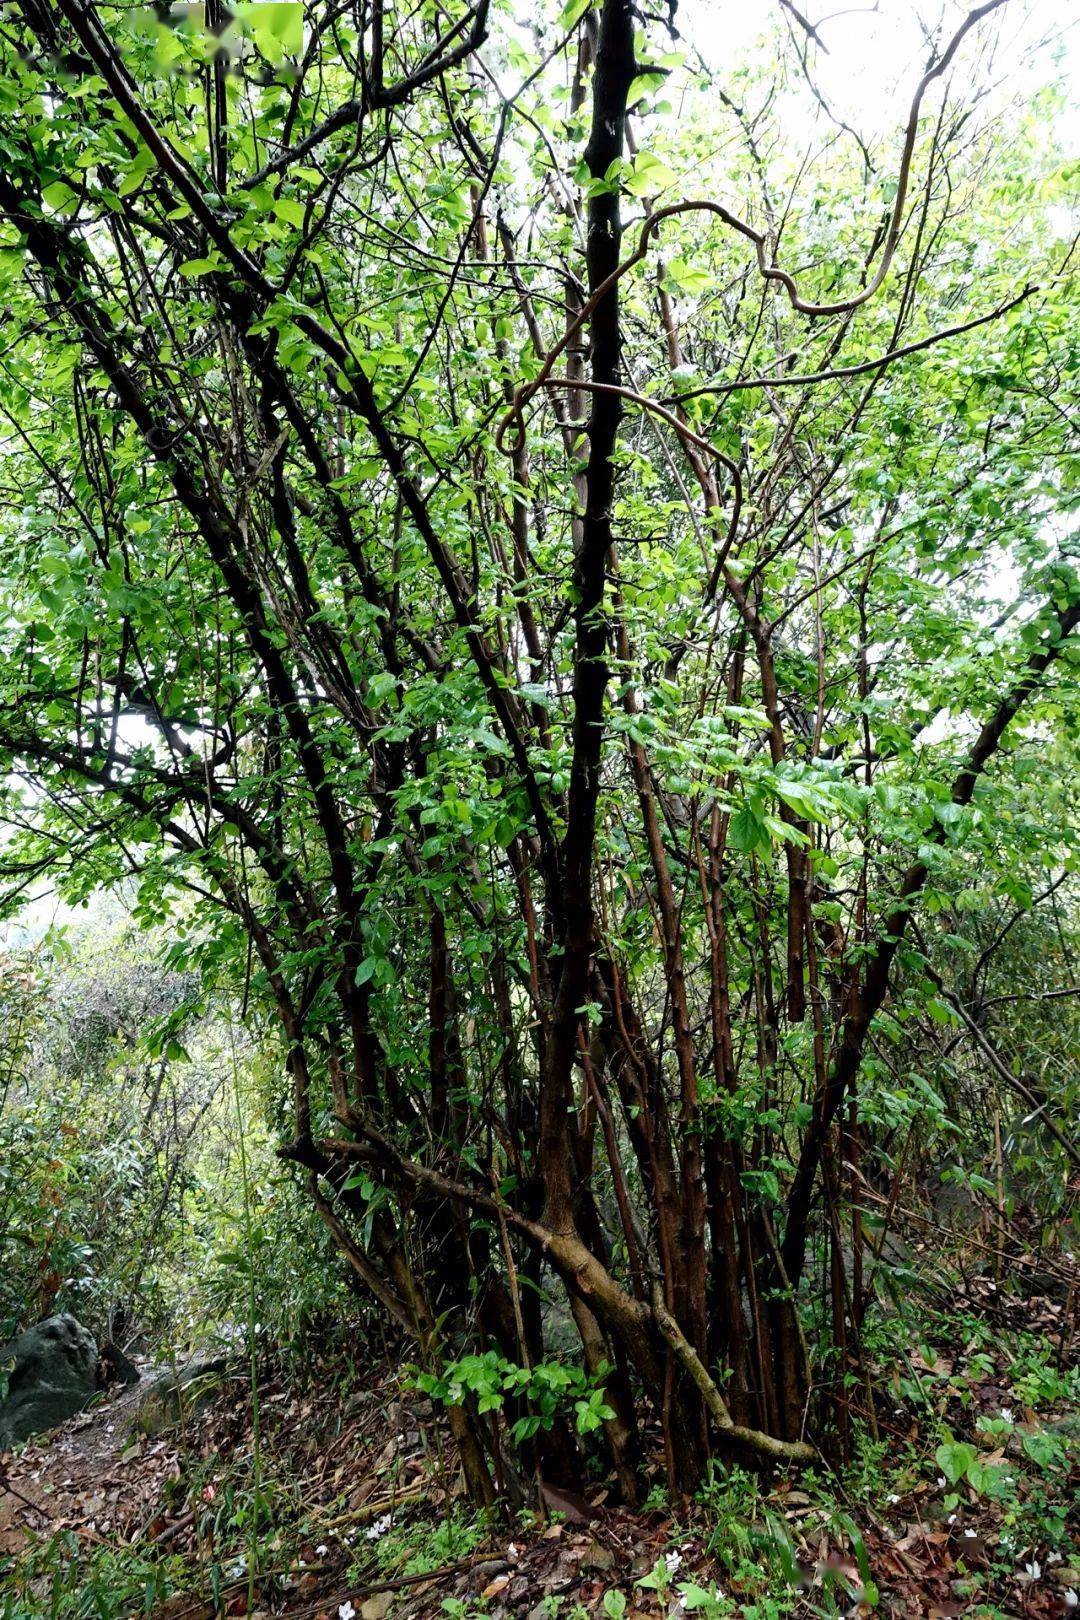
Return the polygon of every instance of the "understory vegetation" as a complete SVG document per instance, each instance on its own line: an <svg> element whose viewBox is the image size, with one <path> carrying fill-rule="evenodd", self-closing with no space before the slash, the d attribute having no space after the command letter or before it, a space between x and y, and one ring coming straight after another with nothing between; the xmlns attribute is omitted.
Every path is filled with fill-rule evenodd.
<svg viewBox="0 0 1080 1620"><path fill-rule="evenodd" d="M1050 1615L1075 1605L1080 1052L1078 183L1064 13L1011 0L919 18L905 5L815 20L784 0L731 37L718 5L436 0L134 6L109 0L12 0L0 17L0 923L0 1339L64 1313L88 1327L109 1366L198 1370L160 1424L127 1389L4 1464L1 1619L292 1613L365 1620L440 1610L450 1620L868 1613Z"/></svg>

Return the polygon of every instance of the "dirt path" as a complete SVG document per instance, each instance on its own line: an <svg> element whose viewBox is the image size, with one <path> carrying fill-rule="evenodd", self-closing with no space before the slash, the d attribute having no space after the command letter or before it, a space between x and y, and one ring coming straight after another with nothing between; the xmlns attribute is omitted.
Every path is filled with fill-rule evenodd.
<svg viewBox="0 0 1080 1620"><path fill-rule="evenodd" d="M159 1369L147 1367L139 1385L116 1386L89 1409L13 1453L0 1454L0 1555L17 1555L31 1539L44 1538L63 1530L75 1531L83 1541L130 1541L151 1516L165 1480L180 1473L176 1453L168 1437L150 1441L135 1430L135 1419L150 1377Z"/></svg>
<svg viewBox="0 0 1080 1620"><path fill-rule="evenodd" d="M265 1537L253 1616L271 1620L441 1620L466 1611L496 1620L546 1620L557 1611L586 1620L666 1620L682 1583L727 1595L715 1613L743 1613L777 1584L776 1526L798 1568L777 1612L799 1617L819 1613L826 1587L854 1605L867 1561L881 1595L878 1612L895 1620L969 1613L972 1571L987 1571L983 1595L1003 1614L1056 1620L1079 1581L1063 1536L1059 1552L1033 1519L1034 1541L1003 1560L995 1551L1002 1528L1000 1505L970 1490L944 1505L944 1481L917 1467L879 1515L854 1503L838 1529L833 1501L798 1478L718 1497L705 1509L657 1502L635 1513L615 1504L598 1481L585 1496L544 1486L547 1512L485 1524L471 1516L433 1414L391 1371L373 1368L365 1387L348 1388L317 1376L299 1386L281 1369L269 1369L259 1388L263 1485L274 1504L274 1533ZM0 1457L0 1556L18 1556L58 1532L70 1532L86 1553L106 1548L156 1567L169 1564L154 1620L200 1620L247 1615L245 1532L228 1503L233 1486L247 1487L253 1440L251 1390L242 1377L224 1377L202 1409L160 1436L146 1436L133 1424L149 1381L117 1393L16 1454ZM999 1413L1009 1391L1004 1371L992 1377L980 1362L980 1382L962 1390L980 1410ZM947 1402L958 1358L931 1364L914 1353ZM1033 1414L1016 1411L1015 1466L1023 1465L1022 1439L1038 1427ZM970 1409L943 1404L938 1419L958 1427ZM670 1578L659 1592L654 1574L663 1560ZM1046 1492L1050 1482L1034 1476L1024 1488Z"/></svg>

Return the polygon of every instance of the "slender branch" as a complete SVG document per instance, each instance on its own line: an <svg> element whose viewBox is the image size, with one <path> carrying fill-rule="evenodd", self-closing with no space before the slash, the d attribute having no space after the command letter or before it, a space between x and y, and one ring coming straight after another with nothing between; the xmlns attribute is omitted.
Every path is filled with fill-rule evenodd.
<svg viewBox="0 0 1080 1620"><path fill-rule="evenodd" d="M843 380L878 371L902 359L1002 318L1042 289L1039 283L1030 283L1013 298L982 315L952 326L868 360L847 366L827 368L814 372L738 379L725 383L703 385L665 398L665 402L682 404L697 397L706 396L720 398L744 390L781 388L813 385L824 381Z"/></svg>
<svg viewBox="0 0 1080 1620"><path fill-rule="evenodd" d="M927 862L919 858L907 869L860 984L852 988L839 1045L825 1089L817 1097L789 1194L786 1227L781 1252L790 1279L797 1284L804 1268L811 1201L826 1138L849 1087L860 1068L870 1026L887 993L892 963L908 926L914 904L930 876ZM950 802L961 807L969 804L981 774L997 749L1006 730L1029 697L1037 690L1044 674L1061 653L1080 621L1080 598L1068 608L1055 612L1050 636L1027 660L1024 670L981 729L965 764L953 782ZM941 845L947 833L941 821L925 841Z"/></svg>

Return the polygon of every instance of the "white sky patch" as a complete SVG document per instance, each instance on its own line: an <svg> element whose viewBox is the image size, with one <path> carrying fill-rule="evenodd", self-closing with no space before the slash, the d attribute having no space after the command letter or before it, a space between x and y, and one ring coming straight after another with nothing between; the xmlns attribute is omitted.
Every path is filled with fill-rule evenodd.
<svg viewBox="0 0 1080 1620"><path fill-rule="evenodd" d="M817 30L825 49L811 43L809 59L816 85L837 117L852 125L866 140L877 142L904 124L916 84L927 69L933 44L942 49L962 23L971 6L951 0L943 6L922 0L887 0L846 6L836 0L798 0L797 9ZM952 70L956 82L988 86L995 104L1028 95L1059 76L1075 86L1080 68L1080 9L1075 0L1009 0L968 34ZM787 17L777 0L764 7L747 0L681 0L675 20L687 43L698 50L708 66L719 73L744 61L767 62L780 44L791 45ZM1059 118L1058 136L1067 147L1080 148L1080 95L1073 94ZM805 132L808 141L828 124L808 90L805 97ZM806 36L792 17L789 28L802 47ZM927 105L936 105L940 89L931 92Z"/></svg>

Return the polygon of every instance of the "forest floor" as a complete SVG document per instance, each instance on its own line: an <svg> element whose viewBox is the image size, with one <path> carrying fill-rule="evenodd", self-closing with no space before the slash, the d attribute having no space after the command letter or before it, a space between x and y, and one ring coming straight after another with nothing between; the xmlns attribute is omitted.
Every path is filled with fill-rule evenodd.
<svg viewBox="0 0 1080 1620"><path fill-rule="evenodd" d="M545 1488L545 1504L493 1526L470 1514L431 1408L396 1376L376 1373L343 1391L316 1362L300 1385L278 1372L259 1383L261 1526L257 1577L251 1586L245 1550L252 1531L253 1400L245 1368L223 1376L181 1423L157 1435L139 1432L140 1386L121 1389L49 1436L0 1461L0 1572L8 1560L6 1618L152 1615L155 1620L209 1620L217 1615L287 1616L291 1620L505 1620L514 1615L536 1620L653 1620L697 1609L704 1620L737 1613L763 1620L782 1615L1051 1616L1072 1612L1080 1582L1075 1516L1080 1446L1062 1303L1025 1299L1023 1328L993 1286L979 1281L940 1312L939 1329L904 1350L888 1407L880 1407L881 1443L862 1445L859 1462L841 1475L825 1469L765 1482L721 1471L695 1501L673 1509L658 1489L633 1513L613 1502L603 1481L583 1482L580 1493Z"/></svg>

